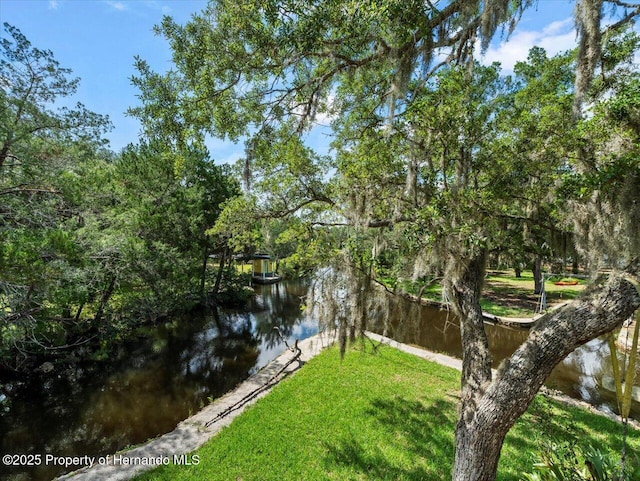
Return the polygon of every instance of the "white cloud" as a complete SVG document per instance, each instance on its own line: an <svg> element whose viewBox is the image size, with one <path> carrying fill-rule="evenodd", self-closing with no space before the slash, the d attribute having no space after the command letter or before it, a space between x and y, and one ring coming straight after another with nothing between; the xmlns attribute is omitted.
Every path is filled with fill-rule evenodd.
<svg viewBox="0 0 640 481"><path fill-rule="evenodd" d="M157 0L145 0L144 4L149 8L153 10L159 11L164 15L168 15L171 13L172 9L168 5L164 5L160 2Z"/></svg>
<svg viewBox="0 0 640 481"><path fill-rule="evenodd" d="M505 73L512 72L514 66L517 62L526 60L529 51L532 47L537 46L544 48L550 57L559 53L576 47L576 34L572 17L567 19L553 22L538 31L517 31L509 38L496 45L491 45L482 58L484 63L489 64L496 62L500 62Z"/></svg>
<svg viewBox="0 0 640 481"><path fill-rule="evenodd" d="M105 3L114 9L120 11L124 11L128 9L127 4L126 6L123 2L117 1L105 0L104 4Z"/></svg>
<svg viewBox="0 0 640 481"><path fill-rule="evenodd" d="M238 150L226 156L222 157L216 157L214 152L212 155L216 165L220 165L225 164L231 165L235 165L237 161L245 156L244 150L238 149Z"/></svg>
<svg viewBox="0 0 640 481"><path fill-rule="evenodd" d="M56 0L50 0L48 6L49 9L52 10L56 10L59 6L59 2Z"/></svg>
<svg viewBox="0 0 640 481"><path fill-rule="evenodd" d="M243 141L236 143L219 139L220 138L208 137L205 140L205 144L209 152L211 157L217 165L224 164L234 164L245 155L244 145Z"/></svg>
<svg viewBox="0 0 640 481"><path fill-rule="evenodd" d="M570 17L566 18L567 19L552 22L543 29L542 34L544 36L553 36L558 34L562 34L566 32L570 29L572 30L574 26L574 19Z"/></svg>

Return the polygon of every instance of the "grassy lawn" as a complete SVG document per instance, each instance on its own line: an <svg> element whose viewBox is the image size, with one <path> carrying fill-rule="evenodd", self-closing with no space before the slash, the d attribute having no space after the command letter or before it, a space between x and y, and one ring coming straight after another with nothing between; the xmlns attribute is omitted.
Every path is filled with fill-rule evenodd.
<svg viewBox="0 0 640 481"><path fill-rule="evenodd" d="M251 262L235 261L232 264L238 273L246 273L251 274L253 271L253 266ZM219 268L219 260L210 260L207 265L209 269L211 269L215 273Z"/></svg>
<svg viewBox="0 0 640 481"><path fill-rule="evenodd" d="M239 262L235 262L237 263L234 263L235 268L241 273L246 273L251 274L253 271L253 267L252 263Z"/></svg>
<svg viewBox="0 0 640 481"><path fill-rule="evenodd" d="M334 348L315 357L295 376L281 383L267 396L250 408L198 451L201 462L196 466L164 466L134 479L141 480L243 480L449 480L454 453L453 438L459 381L458 372L384 346L374 356L370 351L350 350L342 361ZM608 419L577 409L565 407L539 396L507 437L501 458L498 480L520 480L522 472L530 472L534 453L546 442L576 441L580 444L591 443L605 450L621 451L621 427ZM640 452L640 431L629 430L629 451Z"/></svg>
<svg viewBox="0 0 640 481"><path fill-rule="evenodd" d="M485 280L482 303L484 310L499 316L514 317L531 317L534 313L540 296L534 294L534 281L532 272L523 272L520 278L503 271L489 272ZM586 286L586 282L580 280L577 285L565 286L557 286L550 280L546 280L545 285L548 306L569 301L577 297Z"/></svg>
<svg viewBox="0 0 640 481"><path fill-rule="evenodd" d="M533 317L540 297L534 294L534 281L532 272L523 272L520 278L506 271L492 271L486 275L481 304L484 311L502 317L518 317L529 318ZM548 306L572 300L586 287L585 281L580 281L578 285L570 286L557 286L548 279L545 283ZM438 283L434 283L423 291L422 297L434 301L442 301L442 286ZM415 285L407 284L402 286L408 293L417 294L420 289Z"/></svg>

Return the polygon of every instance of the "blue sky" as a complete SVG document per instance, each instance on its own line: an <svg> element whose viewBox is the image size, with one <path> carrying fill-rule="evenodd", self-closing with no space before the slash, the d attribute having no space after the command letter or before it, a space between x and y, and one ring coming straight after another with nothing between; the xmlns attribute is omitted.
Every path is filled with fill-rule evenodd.
<svg viewBox="0 0 640 481"><path fill-rule="evenodd" d="M155 70L164 71L170 68L171 53L164 39L153 34L152 29L166 13L182 24L207 4L206 0L0 0L0 21L9 23L19 28L35 47L52 50L60 64L73 70L74 75L82 78L75 100L84 103L89 109L101 114L108 114L115 128L108 136L112 149L118 151L129 143L136 141L140 128L138 121L123 115L127 108L137 104L136 91L129 79L135 72L133 66L134 56L138 55L147 60ZM510 71L516 61L525 59L529 49L534 45L543 46L551 55L575 46L575 34L571 16L574 3L568 0L540 0L523 17L516 30L508 40L496 39L484 57L487 62L500 61L506 71ZM243 146L211 139L209 146L213 158L219 162L231 162L242 155ZM318 145L329 143L321 128L311 133L309 142Z"/></svg>

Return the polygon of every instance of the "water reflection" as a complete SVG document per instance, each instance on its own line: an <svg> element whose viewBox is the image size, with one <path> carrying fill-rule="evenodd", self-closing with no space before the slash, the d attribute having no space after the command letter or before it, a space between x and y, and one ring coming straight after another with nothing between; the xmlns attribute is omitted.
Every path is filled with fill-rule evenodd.
<svg viewBox="0 0 640 481"><path fill-rule="evenodd" d="M300 298L307 294L308 284L301 282L256 286L256 294L243 310L227 310L205 316L172 322L148 330L139 340L123 345L113 359L106 362L75 363L48 375L40 373L26 384L0 379L0 449L2 453L37 454L63 456L104 455L172 430L178 422L199 410L211 398L219 397L281 353L285 347L274 327L278 328L291 344L295 338L303 339L317 333L317 325L304 317L300 310ZM461 357L460 333L457 321L451 313L393 297L385 311L368 313L374 330L403 342ZM602 388L603 379L611 375L610 356L606 342L596 339L571 354L554 370L546 385L593 404L601 409L615 411L615 393ZM525 340L526 332L492 326L486 326L495 367ZM63 471L53 467L11 470L0 464L0 480L49 480ZM632 417L640 420L640 405L633 403Z"/></svg>
<svg viewBox="0 0 640 481"><path fill-rule="evenodd" d="M385 320L374 316L375 323L373 330L402 342L421 346L433 351L445 353L460 358L462 353L458 323L452 313L432 307L418 305L401 298L395 298L392 303L389 319ZM604 411L617 413L617 404L614 392L604 387L608 384L605 380L613 376L607 340L595 339L577 349L565 358L554 370L546 382L547 386L589 403ZM496 326L486 325L487 333L493 360L493 367L497 367L502 360L510 356L527 337L528 332ZM640 403L632 402L631 418L640 420ZM640 385L640 373L637 374L635 385ZM620 363L624 363L624 354L620 354Z"/></svg>
<svg viewBox="0 0 640 481"><path fill-rule="evenodd" d="M604 411L618 413L617 402L613 385L613 371L611 363L611 354L609 350L608 343L605 339L595 339L572 352L562 363L556 367L547 382L548 386L562 391L573 397L584 400ZM630 417L640 421L640 403L632 402ZM628 362L627 356L623 353L618 353L618 360L621 366ZM640 386L640 373L636 372L634 386Z"/></svg>
<svg viewBox="0 0 640 481"><path fill-rule="evenodd" d="M274 327L278 327L289 343L313 335L318 327L305 320L300 310L300 297L306 293L306 285L300 281L277 285L258 286L255 294L244 310L226 310L195 318L178 320L147 330L138 340L123 345L113 359L103 362L90 362L71 364L47 376L39 374L25 384L0 379L0 393L3 409L0 413L1 452L21 454L52 454L56 456L94 456L108 454L172 430L176 424L198 410L212 399L221 396L286 349ZM0 464L0 479L19 480L50 480L64 471L54 466L12 469Z"/></svg>

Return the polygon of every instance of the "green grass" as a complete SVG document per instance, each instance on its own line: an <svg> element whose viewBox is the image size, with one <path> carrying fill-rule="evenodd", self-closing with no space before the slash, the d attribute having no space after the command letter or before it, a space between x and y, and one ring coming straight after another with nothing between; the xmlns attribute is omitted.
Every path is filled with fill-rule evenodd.
<svg viewBox="0 0 640 481"><path fill-rule="evenodd" d="M534 281L532 272L523 272L520 279L503 271L495 271L486 276L483 291L481 302L482 309L486 312L502 317L510 317L531 318L534 314L540 297L534 294ZM546 280L545 285L548 306L572 300L577 297L587 284L582 280L577 286L557 286L550 280ZM422 298L438 302L442 301L442 288L440 283L434 283L423 291ZM402 288L408 293L417 295L421 289L418 283L403 283Z"/></svg>
<svg viewBox="0 0 640 481"><path fill-rule="evenodd" d="M151 481L168 480L297 480L449 480L454 454L454 436L459 378L458 372L387 347L381 347L377 355L352 349L342 361L334 348L315 357L297 374L282 383L196 452L201 460L198 466L165 466L134 479ZM575 440L617 452L621 450L621 427L614 422L579 409L565 407L539 396L507 437L501 458L498 480L520 480L522 472L530 472L534 455L545 442ZM629 430L630 452L640 451L640 432Z"/></svg>
<svg viewBox="0 0 640 481"><path fill-rule="evenodd" d="M234 265L238 272L251 274L253 271L253 267L252 263L236 262Z"/></svg>
<svg viewBox="0 0 640 481"><path fill-rule="evenodd" d="M238 273L246 273L251 274L253 271L253 264L250 262L234 261L232 265ZM219 260L210 260L208 263L208 267L215 273L219 268L219 264L220 266Z"/></svg>

